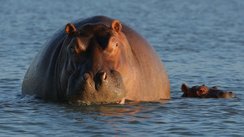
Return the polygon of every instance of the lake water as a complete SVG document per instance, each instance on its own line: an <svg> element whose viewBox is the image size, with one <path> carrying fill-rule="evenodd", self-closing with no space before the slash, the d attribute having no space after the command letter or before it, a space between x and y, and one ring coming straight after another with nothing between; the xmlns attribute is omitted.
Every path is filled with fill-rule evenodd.
<svg viewBox="0 0 244 137"><path fill-rule="evenodd" d="M119 136L211 136L244 136L244 29L244 0L184 0L125 0L121 1L115 0L105 0L101 1L89 0L73 0L69 1L61 0L52 1L48 0L39 1L29 0L0 0L0 116L0 136ZM64 104L56 104L21 96L21 84L26 71L33 58L48 39L60 28L70 21L95 15L104 15L119 19L139 32L149 41L160 56L166 67L170 78L172 99L166 102L156 103L144 103L136 104L77 107ZM180 86L184 82L192 86L198 84L217 85L224 89L233 91L237 94L237 98L231 99L201 99L181 98Z"/></svg>

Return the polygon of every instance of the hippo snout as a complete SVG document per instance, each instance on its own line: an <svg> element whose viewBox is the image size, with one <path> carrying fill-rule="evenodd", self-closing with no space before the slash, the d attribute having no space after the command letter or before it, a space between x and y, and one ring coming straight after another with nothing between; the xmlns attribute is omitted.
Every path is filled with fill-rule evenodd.
<svg viewBox="0 0 244 137"><path fill-rule="evenodd" d="M123 82L120 73L114 70L109 70L111 71L99 71L95 74L86 72L78 78L76 79L74 78L70 78L69 84L67 92L68 100L78 100L84 102L95 103L93 104L102 103L108 103L120 101L125 95L125 90Z"/></svg>
<svg viewBox="0 0 244 137"><path fill-rule="evenodd" d="M235 96L235 94L231 91L227 91L225 92L221 92L218 94L218 98L234 98Z"/></svg>
<svg viewBox="0 0 244 137"><path fill-rule="evenodd" d="M102 89L102 88L106 88L106 85L111 84L109 85L114 85L114 86L118 85L118 83L122 82L120 77L119 74L120 73L116 73L114 72L116 71L112 70L107 72L103 71L99 71L96 73L95 74L91 73L84 73L82 80L81 78L81 83L80 83L82 88L84 89L82 90L87 90L88 87L93 89L94 90L98 91Z"/></svg>

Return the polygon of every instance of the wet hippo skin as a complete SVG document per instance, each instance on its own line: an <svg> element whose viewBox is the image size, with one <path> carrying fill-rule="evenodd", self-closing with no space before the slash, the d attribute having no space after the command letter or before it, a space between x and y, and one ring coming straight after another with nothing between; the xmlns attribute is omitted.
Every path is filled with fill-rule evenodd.
<svg viewBox="0 0 244 137"><path fill-rule="evenodd" d="M90 104L111 103L124 103L125 100L138 101L158 101L162 99L170 99L170 85L167 73L160 59L149 43L141 36L131 28L118 20L103 16L97 16L80 20L72 23L69 23L53 36L53 37L43 48L34 59L24 77L22 88L22 93L36 96L43 99L57 101L65 101L78 102Z"/></svg>
<svg viewBox="0 0 244 137"><path fill-rule="evenodd" d="M184 83L183 83L181 87L181 90L183 93L182 97L187 97L204 98L231 98L235 97L235 94L234 93L230 91L226 91L218 89L216 86L212 87L208 87L204 85L198 86L199 85L191 87L190 87Z"/></svg>

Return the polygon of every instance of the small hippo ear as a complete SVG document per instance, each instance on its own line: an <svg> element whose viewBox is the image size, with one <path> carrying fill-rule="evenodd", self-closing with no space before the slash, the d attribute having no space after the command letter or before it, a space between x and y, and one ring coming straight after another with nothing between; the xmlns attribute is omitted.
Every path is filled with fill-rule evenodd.
<svg viewBox="0 0 244 137"><path fill-rule="evenodd" d="M119 20L113 20L112 24L111 25L112 29L118 33L122 30L122 25Z"/></svg>
<svg viewBox="0 0 244 137"><path fill-rule="evenodd" d="M181 87L182 92L187 93L189 90L189 88L184 82Z"/></svg>
<svg viewBox="0 0 244 137"><path fill-rule="evenodd" d="M74 24L70 23L68 23L65 28L65 32L69 35L71 35L75 33L76 31L77 33L77 30Z"/></svg>

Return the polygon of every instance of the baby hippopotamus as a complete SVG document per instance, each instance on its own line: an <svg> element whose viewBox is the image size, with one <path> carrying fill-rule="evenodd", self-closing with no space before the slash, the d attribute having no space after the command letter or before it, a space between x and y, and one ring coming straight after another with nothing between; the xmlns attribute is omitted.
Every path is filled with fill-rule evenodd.
<svg viewBox="0 0 244 137"><path fill-rule="evenodd" d="M216 86L212 87L210 87L210 88L204 85L199 86L197 85L198 86L188 87L184 82L181 87L181 89L183 93L182 97L186 97L203 98L231 98L235 97L235 94L234 93L230 91L226 91L218 89Z"/></svg>

